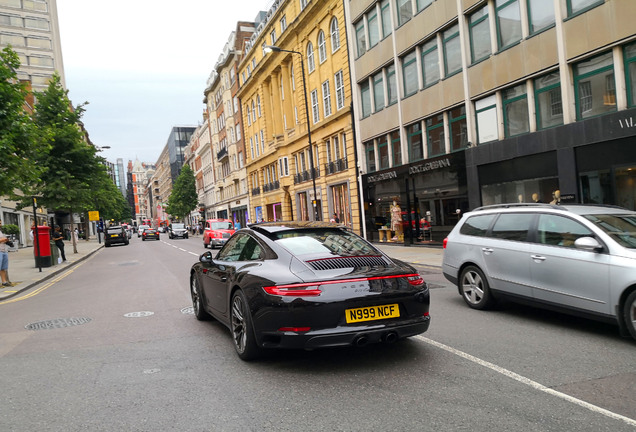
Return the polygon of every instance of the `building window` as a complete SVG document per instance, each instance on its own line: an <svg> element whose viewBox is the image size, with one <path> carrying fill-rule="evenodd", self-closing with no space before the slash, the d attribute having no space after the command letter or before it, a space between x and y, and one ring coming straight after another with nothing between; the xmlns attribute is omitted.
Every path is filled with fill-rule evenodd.
<svg viewBox="0 0 636 432"><path fill-rule="evenodd" d="M373 85L374 107L374 112L378 112L384 108L384 91L383 76L383 72L381 71L372 77Z"/></svg>
<svg viewBox="0 0 636 432"><path fill-rule="evenodd" d="M604 3L604 0L567 0L567 6L568 16L576 15L576 14L584 12L592 8Z"/></svg>
<svg viewBox="0 0 636 432"><path fill-rule="evenodd" d="M574 76L575 98L577 105L577 120L595 116L610 112L616 111L616 102L612 53L608 52L579 63L574 66Z"/></svg>
<svg viewBox="0 0 636 432"><path fill-rule="evenodd" d="M472 63L475 63L489 57L491 53L490 38L490 31L488 15L488 6L484 6L478 10L469 17L470 46Z"/></svg>
<svg viewBox="0 0 636 432"><path fill-rule="evenodd" d="M249 106L247 106L247 121L249 127L251 124L251 112ZM216 132L216 128L215 126L215 130Z"/></svg>
<svg viewBox="0 0 636 432"><path fill-rule="evenodd" d="M386 136L383 136L378 139L378 146L379 168L381 170L386 169L390 167L389 160L389 152L387 138Z"/></svg>
<svg viewBox="0 0 636 432"><path fill-rule="evenodd" d="M445 153L444 114L439 114L430 118L426 119L427 144L428 152L428 158L443 154Z"/></svg>
<svg viewBox="0 0 636 432"><path fill-rule="evenodd" d="M438 82L440 78L439 55L437 45L437 39L433 38L421 47L422 73L423 82L424 88L428 87Z"/></svg>
<svg viewBox="0 0 636 432"><path fill-rule="evenodd" d="M496 0L496 15L498 46L500 51L520 41L522 36L521 27L521 20L520 15L519 0Z"/></svg>
<svg viewBox="0 0 636 432"><path fill-rule="evenodd" d="M257 114L255 107L255 104L253 100L251 104L252 116L252 122L254 123L256 122Z"/></svg>
<svg viewBox="0 0 636 432"><path fill-rule="evenodd" d="M529 118L526 88L525 83L511 88L503 90L502 94L503 100L504 127L506 137L510 137L529 132Z"/></svg>
<svg viewBox="0 0 636 432"><path fill-rule="evenodd" d="M402 165L401 145L400 134L398 130L397 130L390 133L391 144L392 154L392 166L394 167Z"/></svg>
<svg viewBox="0 0 636 432"><path fill-rule="evenodd" d="M307 5L310 0L300 0L300 5L302 11Z"/></svg>
<svg viewBox="0 0 636 432"><path fill-rule="evenodd" d="M341 70L334 75L335 88L336 96L337 110L343 109L345 102L345 93L343 77L343 71Z"/></svg>
<svg viewBox="0 0 636 432"><path fill-rule="evenodd" d="M445 76L448 77L460 71L462 67L461 62L461 50L459 34L459 28L457 23L443 33L443 42L444 56Z"/></svg>
<svg viewBox="0 0 636 432"><path fill-rule="evenodd" d="M295 82L294 69L293 65L294 64L290 65L290 79L293 92L294 91L296 90L295 86Z"/></svg>
<svg viewBox="0 0 636 432"><path fill-rule="evenodd" d="M281 35L285 31L287 27L286 16L284 15L280 20Z"/></svg>
<svg viewBox="0 0 636 432"><path fill-rule="evenodd" d="M434 0L416 0L417 10L417 12L419 12L423 10L430 5L431 5Z"/></svg>
<svg viewBox="0 0 636 432"><path fill-rule="evenodd" d="M463 105L454 109L449 112L450 134L450 145L451 151L456 151L467 147L468 142L467 127L465 106Z"/></svg>
<svg viewBox="0 0 636 432"><path fill-rule="evenodd" d="M421 123L417 122L407 127L407 135L409 147L410 154L409 155L409 162L413 162L424 159L424 151L423 147L422 134Z"/></svg>
<svg viewBox="0 0 636 432"><path fill-rule="evenodd" d="M396 0L397 5L398 17L398 26L401 26L412 18L412 11L411 0Z"/></svg>
<svg viewBox="0 0 636 432"><path fill-rule="evenodd" d="M360 20L355 26L356 41L357 51L357 56L359 57L366 53L366 38L364 24L364 20Z"/></svg>
<svg viewBox="0 0 636 432"><path fill-rule="evenodd" d="M529 23L529 30L532 35L552 26L555 24L555 13L553 0L527 0Z"/></svg>
<svg viewBox="0 0 636 432"><path fill-rule="evenodd" d="M262 152L263 155L265 152L265 145L264 136L264 132L261 128L260 133L260 140Z"/></svg>
<svg viewBox="0 0 636 432"><path fill-rule="evenodd" d="M406 55L402 60L402 64L404 87L404 96L407 97L417 92L418 88L417 66L416 55L416 51L412 51L412 52Z"/></svg>
<svg viewBox="0 0 636 432"><path fill-rule="evenodd" d="M323 105L324 115L325 118L331 115L332 113L330 94L330 90L329 79L322 84Z"/></svg>
<svg viewBox="0 0 636 432"><path fill-rule="evenodd" d="M369 37L369 46L373 47L379 42L380 38L380 33L377 13L375 7L367 14L367 22Z"/></svg>
<svg viewBox="0 0 636 432"><path fill-rule="evenodd" d="M375 152L373 140L364 144L366 157L367 170L368 172L372 172L376 171L375 156Z"/></svg>
<svg viewBox="0 0 636 432"><path fill-rule="evenodd" d="M534 80L537 129L543 129L563 124L563 111L561 95L560 77L558 71L553 73L543 76Z"/></svg>
<svg viewBox="0 0 636 432"><path fill-rule="evenodd" d="M397 83L395 72L395 66L392 64L386 68L387 80L387 88L388 106L396 103L398 98L398 94Z"/></svg>
<svg viewBox="0 0 636 432"><path fill-rule="evenodd" d="M261 106L260 95L257 95L256 103L257 105L257 114L259 118L262 116Z"/></svg>
<svg viewBox="0 0 636 432"><path fill-rule="evenodd" d="M318 35L319 60L321 64L325 61L326 61L327 56L326 47L326 42L324 32L321 30Z"/></svg>
<svg viewBox="0 0 636 432"><path fill-rule="evenodd" d="M389 0L383 0L380 4L380 8L382 24L382 37L384 38L391 34L392 30L391 19L390 8L390 4Z"/></svg>
<svg viewBox="0 0 636 432"><path fill-rule="evenodd" d="M627 94L628 104L631 107L636 105L636 43L633 43L625 46L624 51L625 66L626 78Z"/></svg>
<svg viewBox="0 0 636 432"><path fill-rule="evenodd" d="M274 45L275 45L277 39L276 38L276 31L274 30L272 30L270 34L271 44Z"/></svg>
<svg viewBox="0 0 636 432"><path fill-rule="evenodd" d="M340 48L340 39L338 22L336 18L334 17L331 21L330 27L331 43L332 53L336 51Z"/></svg>
<svg viewBox="0 0 636 432"><path fill-rule="evenodd" d="M280 177L289 176L289 167L288 158L286 155L285 157L279 158L278 162L279 162L279 170Z"/></svg>
<svg viewBox="0 0 636 432"><path fill-rule="evenodd" d="M319 120L319 110L318 97L317 90L313 90L311 93L312 115L314 124L318 122Z"/></svg>
<svg viewBox="0 0 636 432"><path fill-rule="evenodd" d="M255 154L254 147L253 138L250 138L250 142L251 158L252 160L255 159Z"/></svg>
<svg viewBox="0 0 636 432"><path fill-rule="evenodd" d="M308 69L310 73L315 70L315 63L313 45L310 41L307 46L307 52L306 50L307 55L307 59Z"/></svg>
<svg viewBox="0 0 636 432"><path fill-rule="evenodd" d="M362 110L362 118L368 117L371 113L371 106L370 89L368 81L363 82L365 83L360 84L360 90Z"/></svg>
<svg viewBox="0 0 636 432"><path fill-rule="evenodd" d="M475 102L475 106L477 123L478 142L481 144L499 139L498 130L496 95L490 96Z"/></svg>

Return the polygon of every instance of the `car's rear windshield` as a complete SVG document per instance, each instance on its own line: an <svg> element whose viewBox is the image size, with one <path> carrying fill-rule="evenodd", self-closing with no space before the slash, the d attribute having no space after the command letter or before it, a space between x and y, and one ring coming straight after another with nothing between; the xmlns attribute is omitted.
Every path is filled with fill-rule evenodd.
<svg viewBox="0 0 636 432"><path fill-rule="evenodd" d="M172 224L172 229L184 229L185 227L185 225L181 223L175 223L177 224Z"/></svg>
<svg viewBox="0 0 636 432"><path fill-rule="evenodd" d="M118 226L108 227L108 233L120 233L122 231L122 227Z"/></svg>
<svg viewBox="0 0 636 432"><path fill-rule="evenodd" d="M364 240L357 236L341 230L324 229L308 230L305 229L301 230L283 231L270 234L274 240L295 255L318 254L333 254L344 256L379 255L381 253Z"/></svg>
<svg viewBox="0 0 636 432"><path fill-rule="evenodd" d="M210 224L210 228L214 230L233 229L233 226L231 222L211 222Z"/></svg>
<svg viewBox="0 0 636 432"><path fill-rule="evenodd" d="M591 215L584 215L584 217L592 222L609 235L618 243L622 246L627 248L636 249L636 214L595 214Z"/></svg>

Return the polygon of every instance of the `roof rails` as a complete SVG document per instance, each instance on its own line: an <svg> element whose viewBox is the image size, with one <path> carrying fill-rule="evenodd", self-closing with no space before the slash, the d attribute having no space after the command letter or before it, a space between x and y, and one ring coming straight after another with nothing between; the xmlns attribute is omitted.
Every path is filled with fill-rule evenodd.
<svg viewBox="0 0 636 432"><path fill-rule="evenodd" d="M504 203L500 204L496 204L478 207L471 211L476 211L492 209L504 208L527 207L544 207L553 208L557 209L562 207L558 205L545 203Z"/></svg>

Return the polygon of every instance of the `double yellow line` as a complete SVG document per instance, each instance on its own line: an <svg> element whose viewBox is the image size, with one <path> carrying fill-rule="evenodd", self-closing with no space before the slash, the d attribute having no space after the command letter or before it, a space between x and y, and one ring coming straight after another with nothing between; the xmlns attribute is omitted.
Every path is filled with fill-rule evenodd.
<svg viewBox="0 0 636 432"><path fill-rule="evenodd" d="M19 297L13 298L0 302L0 305L2 305L20 301L28 299L35 296L44 291L56 283L60 281L75 271L75 267L72 268L56 277L42 286L24 295ZM83 262L78 264L78 266L83 264Z"/></svg>

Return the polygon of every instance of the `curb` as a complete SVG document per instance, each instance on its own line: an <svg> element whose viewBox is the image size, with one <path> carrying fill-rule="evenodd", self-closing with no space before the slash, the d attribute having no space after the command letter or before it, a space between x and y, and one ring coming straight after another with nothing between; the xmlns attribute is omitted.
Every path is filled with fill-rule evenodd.
<svg viewBox="0 0 636 432"><path fill-rule="evenodd" d="M18 295L23 292L39 284L48 280L87 259L104 247L105 246L101 245L97 247L97 248L74 261L69 263L68 265L63 268L58 269L47 274L42 278L29 284L13 293L7 295L0 298L0 302L11 298Z"/></svg>

